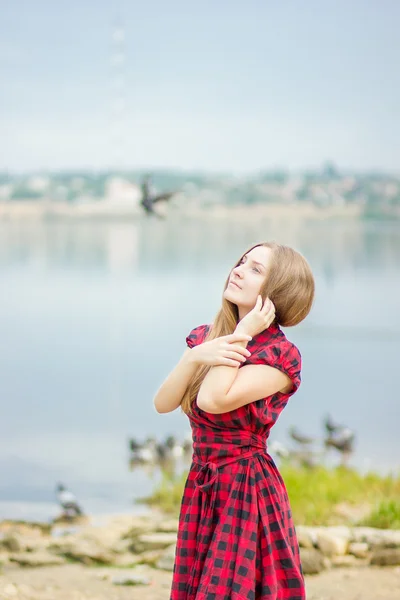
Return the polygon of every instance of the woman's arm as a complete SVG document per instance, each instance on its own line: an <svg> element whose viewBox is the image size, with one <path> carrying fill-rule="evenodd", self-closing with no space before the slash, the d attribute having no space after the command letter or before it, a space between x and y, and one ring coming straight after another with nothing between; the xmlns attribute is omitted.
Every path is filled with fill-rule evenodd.
<svg viewBox="0 0 400 600"><path fill-rule="evenodd" d="M192 377L196 371L198 366L197 362L193 358L192 349L187 348L181 358L179 362L164 381L154 397L153 403L158 413L166 413L171 412L179 407Z"/></svg>
<svg viewBox="0 0 400 600"><path fill-rule="evenodd" d="M235 366L245 361L250 354L246 349L241 346L241 342L245 341L247 343L252 337L242 332L227 335L199 344L192 348L185 351L180 361L161 386L156 395L153 402L158 413L165 413L173 411L180 405L191 379L200 365L225 365Z"/></svg>

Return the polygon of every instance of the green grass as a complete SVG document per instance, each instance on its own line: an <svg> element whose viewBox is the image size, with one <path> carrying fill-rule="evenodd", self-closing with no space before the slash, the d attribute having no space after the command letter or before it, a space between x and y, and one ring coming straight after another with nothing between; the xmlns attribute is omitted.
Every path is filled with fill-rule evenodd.
<svg viewBox="0 0 400 600"><path fill-rule="evenodd" d="M382 500L375 506L370 514L361 524L368 526L385 529L387 528L394 529L400 529L400 501L395 499L390 500Z"/></svg>
<svg viewBox="0 0 400 600"><path fill-rule="evenodd" d="M350 522L335 512L335 507L341 502L351 507L364 506L371 506L371 512L368 517L356 523L381 528L400 528L400 475L392 475L382 476L373 472L363 475L352 469L341 467L330 469L322 466L310 469L282 465L280 471L287 489L295 523L309 525L347 524ZM150 497L140 501L155 507L168 514L176 516L179 512L186 474L175 478L165 477Z"/></svg>

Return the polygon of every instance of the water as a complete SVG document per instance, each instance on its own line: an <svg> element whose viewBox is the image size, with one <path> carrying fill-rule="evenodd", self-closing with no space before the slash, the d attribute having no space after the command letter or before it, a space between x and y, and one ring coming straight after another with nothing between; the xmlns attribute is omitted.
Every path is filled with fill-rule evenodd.
<svg viewBox="0 0 400 600"><path fill-rule="evenodd" d="M189 430L187 417L178 411L165 415L157 414L151 401L156 390L185 349L185 337L193 326L212 321L220 303L223 284L230 268L244 250L256 241L274 239L294 246L307 256L316 277L317 293L314 308L305 322L284 332L300 348L303 358L303 383L282 414L270 437L287 443L287 430L291 424L308 434L322 436L322 418L328 413L357 431L357 448L352 463L360 469L398 470L400 462L397 412L398 396L397 379L400 333L400 228L394 224L359 223L265 222L242 223L225 220L198 222L175 218L164 221L96 222L0 223L0 405L0 517L49 518L58 512L53 496L56 481L64 481L78 496L87 511L108 512L131 510L134 497L150 492L160 475L128 470L128 437L175 434L181 437Z"/></svg>

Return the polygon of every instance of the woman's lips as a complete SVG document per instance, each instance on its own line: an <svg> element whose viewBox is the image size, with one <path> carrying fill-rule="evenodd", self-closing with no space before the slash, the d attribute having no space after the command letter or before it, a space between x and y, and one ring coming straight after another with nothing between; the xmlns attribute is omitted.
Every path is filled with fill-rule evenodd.
<svg viewBox="0 0 400 600"><path fill-rule="evenodd" d="M238 289L242 289L233 281L230 281L230 284L238 288Z"/></svg>

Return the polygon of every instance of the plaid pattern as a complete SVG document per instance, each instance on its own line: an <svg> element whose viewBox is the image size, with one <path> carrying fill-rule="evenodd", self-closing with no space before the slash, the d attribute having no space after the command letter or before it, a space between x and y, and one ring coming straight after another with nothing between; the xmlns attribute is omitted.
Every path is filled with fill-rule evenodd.
<svg viewBox="0 0 400 600"><path fill-rule="evenodd" d="M301 357L297 348L288 341L278 325L271 325L267 330L256 336L246 347L253 353L243 364L269 364L287 373L294 383L290 394L278 393L224 414L214 415L201 410L195 401L190 419L193 441L193 460L187 479L181 505L178 535L170 600L305 600L305 590L298 545L286 488L274 461L267 452L267 441L270 430L288 401L300 384ZM210 325L202 325L192 330L186 340L189 348L202 342L209 330Z"/></svg>

